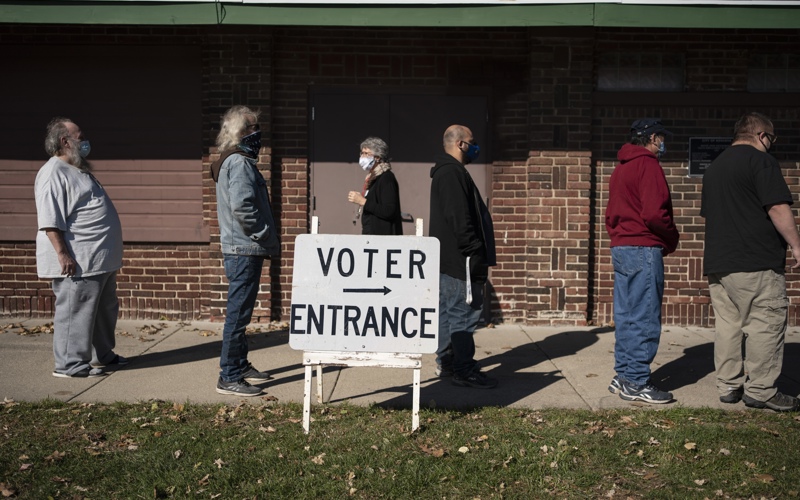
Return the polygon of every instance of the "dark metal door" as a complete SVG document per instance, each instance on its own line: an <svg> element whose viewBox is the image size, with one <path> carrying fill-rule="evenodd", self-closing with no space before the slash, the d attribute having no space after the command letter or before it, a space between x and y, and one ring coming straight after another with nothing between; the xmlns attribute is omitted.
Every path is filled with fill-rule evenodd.
<svg viewBox="0 0 800 500"><path fill-rule="evenodd" d="M360 220L355 219L357 206L347 201L347 193L351 190L361 191L365 175L358 164L360 142L368 136L377 136L386 141L389 146L393 171L399 182L402 211L410 216L410 220L422 217L426 235L429 216L430 171L436 156L443 151L442 136L448 126L455 123L469 126L482 149L479 161L487 163L490 153L487 141L487 97L483 95L381 94L359 94L338 90L319 89L312 94L311 180L312 214L319 216L321 233L336 234L361 234ZM490 195L486 163L470 164L468 168L485 199ZM414 234L413 221L404 224L404 234Z"/></svg>

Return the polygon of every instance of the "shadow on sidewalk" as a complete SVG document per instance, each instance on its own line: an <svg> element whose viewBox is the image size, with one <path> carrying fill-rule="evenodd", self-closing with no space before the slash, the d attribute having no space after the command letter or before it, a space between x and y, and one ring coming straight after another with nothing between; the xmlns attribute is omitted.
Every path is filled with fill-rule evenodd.
<svg viewBox="0 0 800 500"><path fill-rule="evenodd" d="M682 356L661 366L652 372L651 378L654 384L667 391L673 391L697 383L702 379L715 372L714 361L714 345L712 341L684 349ZM800 392L800 344L794 343L786 343L784 350L784 359L782 371L777 383L779 390L787 394L795 396Z"/></svg>
<svg viewBox="0 0 800 500"><path fill-rule="evenodd" d="M205 342L185 347L162 351L155 350L131 357L131 363L125 367L126 371L152 368L211 359L219 359L222 346L221 333L220 340ZM266 349L287 345L289 340L288 329L279 331L263 332L247 335L249 350L249 360L259 369L269 371L275 378L276 374L302 369L302 363L284 366L267 366L259 361L259 351ZM216 372L208 374L215 377ZM281 383L287 382L282 378ZM300 353L296 358L300 360Z"/></svg>
<svg viewBox="0 0 800 500"><path fill-rule="evenodd" d="M565 378L560 371L533 371L529 369L561 357L574 355L597 342L600 334L613 332L613 328L596 328L588 331L566 331L556 333L540 341L517 346L502 346L503 352L487 352L482 350L480 345L476 345L476 355L487 375L499 379L499 385L496 389L484 390L453 386L450 379L441 379L435 378L423 381L432 383L421 390L420 407L452 409L466 409L485 406L509 406ZM362 397L385 392L402 393L378 405L389 408L410 408L412 404L412 386L402 385L358 395ZM481 359L481 353L490 355Z"/></svg>

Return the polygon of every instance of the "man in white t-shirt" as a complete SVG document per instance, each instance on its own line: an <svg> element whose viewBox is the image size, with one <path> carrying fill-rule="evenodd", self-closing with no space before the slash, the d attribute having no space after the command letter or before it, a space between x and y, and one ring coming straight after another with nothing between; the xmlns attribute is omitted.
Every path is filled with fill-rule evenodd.
<svg viewBox="0 0 800 500"><path fill-rule="evenodd" d="M37 272L40 278L52 279L52 288L56 297L53 346L55 361L54 376L64 378L100 377L107 374L102 367L128 364L126 359L114 353L116 325L119 307L116 292L116 272L121 268L123 251L121 225L116 209L102 186L92 174L90 166L85 159L91 148L77 124L66 118L54 118L48 125L44 148L52 157L38 172L35 182L35 197L39 230L36 241Z"/></svg>

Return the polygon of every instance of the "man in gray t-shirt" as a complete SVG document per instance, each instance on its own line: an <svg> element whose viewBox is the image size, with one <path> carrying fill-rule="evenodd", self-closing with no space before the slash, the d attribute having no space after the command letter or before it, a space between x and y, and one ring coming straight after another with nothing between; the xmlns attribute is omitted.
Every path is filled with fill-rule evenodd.
<svg viewBox="0 0 800 500"><path fill-rule="evenodd" d="M101 367L127 364L127 359L114 354L116 325L119 307L116 292L116 272L121 268L123 251L121 225L116 209L102 186L92 174L86 158L91 148L77 124L66 118L54 118L48 126L45 149L52 157L38 172L34 186L38 225L36 244L38 277L52 279L52 287L56 297L54 321L54 345L55 369L52 375L63 378L104 376L105 372Z"/></svg>

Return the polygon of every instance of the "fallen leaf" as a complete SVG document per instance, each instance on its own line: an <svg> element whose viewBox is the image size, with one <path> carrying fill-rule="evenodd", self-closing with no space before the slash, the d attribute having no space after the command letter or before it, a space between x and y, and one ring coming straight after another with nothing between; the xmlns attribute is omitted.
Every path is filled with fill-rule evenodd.
<svg viewBox="0 0 800 500"><path fill-rule="evenodd" d="M4 497L9 497L14 496L18 493L14 489L4 483L0 483L0 493Z"/></svg>
<svg viewBox="0 0 800 500"><path fill-rule="evenodd" d="M695 450L697 446L696 443L692 442L688 442L684 444L684 447L688 450Z"/></svg>
<svg viewBox="0 0 800 500"><path fill-rule="evenodd" d="M420 445L420 449L425 453L429 455L437 458L441 458L445 455L445 451L441 448L429 447L425 445Z"/></svg>
<svg viewBox="0 0 800 500"><path fill-rule="evenodd" d="M220 469L221 469L224 464L225 466L225 462L220 458L219 458L214 461L215 466L216 464L219 470Z"/></svg>
<svg viewBox="0 0 800 500"><path fill-rule="evenodd" d="M702 479L696 479L698 480L694 480L694 483L700 486L704 485L707 481L708 480Z"/></svg>
<svg viewBox="0 0 800 500"><path fill-rule="evenodd" d="M470 451L468 447L467 446L463 446L458 449L458 452L464 454L469 452Z"/></svg>
<svg viewBox="0 0 800 500"><path fill-rule="evenodd" d="M324 458L326 455L326 453L322 453L319 455L311 458L312 462L318 465L323 465L324 463Z"/></svg>
<svg viewBox="0 0 800 500"><path fill-rule="evenodd" d="M209 482L210 474L207 474L197 482L200 486L207 485Z"/></svg>
<svg viewBox="0 0 800 500"><path fill-rule="evenodd" d="M52 462L58 461L62 459L63 459L66 454L66 452L60 452L56 450L50 455L44 458L45 461Z"/></svg>
<svg viewBox="0 0 800 500"><path fill-rule="evenodd" d="M772 475L768 474L758 474L754 477L759 480L763 482L768 483L775 481L775 479Z"/></svg>
<svg viewBox="0 0 800 500"><path fill-rule="evenodd" d="M721 448L719 451L719 455L720 454L727 456L731 454L730 450L729 450L725 448Z"/></svg>
<svg viewBox="0 0 800 500"><path fill-rule="evenodd" d="M176 450L173 454L174 458L177 459L181 457L182 455L182 450Z"/></svg>

